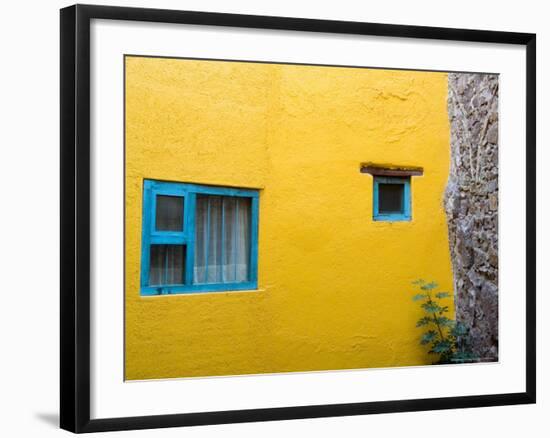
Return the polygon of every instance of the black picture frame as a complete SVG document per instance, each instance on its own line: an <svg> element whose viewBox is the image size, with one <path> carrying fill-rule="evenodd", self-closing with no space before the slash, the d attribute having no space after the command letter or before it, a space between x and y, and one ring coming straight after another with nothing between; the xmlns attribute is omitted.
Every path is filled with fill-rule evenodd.
<svg viewBox="0 0 550 438"><path fill-rule="evenodd" d="M536 403L535 267L536 247L535 223L536 139L536 34L353 22L186 11L83 5L73 5L60 11L60 59L61 207L60 338L60 427L75 433L279 420L477 407ZM90 23L91 19L102 19L252 28L345 34L513 44L526 46L526 160L527 164L526 235L526 391L515 393L356 403L192 413L116 418L90 419L90 140Z"/></svg>

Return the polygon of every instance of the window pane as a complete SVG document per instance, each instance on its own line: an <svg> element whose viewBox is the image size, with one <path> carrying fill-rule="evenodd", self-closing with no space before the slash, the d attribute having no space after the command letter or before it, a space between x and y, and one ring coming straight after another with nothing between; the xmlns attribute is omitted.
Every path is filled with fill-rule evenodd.
<svg viewBox="0 0 550 438"><path fill-rule="evenodd" d="M403 208L404 184L388 184L380 183L378 186L378 200L379 204L378 208L380 213L403 213Z"/></svg>
<svg viewBox="0 0 550 438"><path fill-rule="evenodd" d="M185 272L185 245L175 245L153 244L150 248L150 262L149 285L154 286L184 284Z"/></svg>
<svg viewBox="0 0 550 438"><path fill-rule="evenodd" d="M251 202L250 198L206 195L198 195L196 203L196 224L194 283L227 283L248 281L249 277L250 242L250 226Z"/></svg>
<svg viewBox="0 0 550 438"><path fill-rule="evenodd" d="M237 229L236 250L236 282L242 282L247 281L249 277L248 273L249 269L250 232L250 220L251 202L250 198L237 198L236 206L237 208L237 217L235 225Z"/></svg>
<svg viewBox="0 0 550 438"><path fill-rule="evenodd" d="M223 282L235 282L236 274L236 250L234 252L236 236L234 224L235 224L236 210L236 198L232 197L224 197L223 201L224 217L223 252Z"/></svg>
<svg viewBox="0 0 550 438"><path fill-rule="evenodd" d="M206 269L206 283L218 283L222 282L222 264L221 259L222 237L222 198L219 196L208 196L209 220L208 227L208 255Z"/></svg>
<svg viewBox="0 0 550 438"><path fill-rule="evenodd" d="M184 197L161 195L156 195L156 230L161 231L183 231L184 204Z"/></svg>

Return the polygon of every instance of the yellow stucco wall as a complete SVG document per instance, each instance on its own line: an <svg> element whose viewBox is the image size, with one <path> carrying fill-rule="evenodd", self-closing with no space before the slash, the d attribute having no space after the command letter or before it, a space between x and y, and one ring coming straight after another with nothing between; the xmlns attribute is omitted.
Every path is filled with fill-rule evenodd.
<svg viewBox="0 0 550 438"><path fill-rule="evenodd" d="M428 364L433 360L418 343L422 331L414 326L421 313L418 303L413 303L411 281L420 278L437 281L444 290L453 290L445 213L441 204L449 170L449 126L446 105L448 76L443 73L126 57L126 273L125 298L126 379L140 379L398 366ZM143 178L260 189L258 291L141 297L139 291L142 196ZM424 167L424 176L412 178L412 222L374 222L372 218L372 175L359 173L360 164L367 162Z"/></svg>

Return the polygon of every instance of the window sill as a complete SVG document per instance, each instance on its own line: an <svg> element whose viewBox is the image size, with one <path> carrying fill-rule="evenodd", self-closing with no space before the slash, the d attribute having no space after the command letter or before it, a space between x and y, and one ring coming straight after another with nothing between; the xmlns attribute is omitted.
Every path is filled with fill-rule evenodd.
<svg viewBox="0 0 550 438"><path fill-rule="evenodd" d="M410 216L398 215L381 215L373 217L373 221L376 222L411 222L411 218Z"/></svg>
<svg viewBox="0 0 550 438"><path fill-rule="evenodd" d="M172 297L177 297L193 295L225 295L241 293L259 293L267 291L265 288L248 288L246 289L236 289L208 291L192 290L188 291L174 292L162 294L147 294L141 293L140 298L150 299Z"/></svg>

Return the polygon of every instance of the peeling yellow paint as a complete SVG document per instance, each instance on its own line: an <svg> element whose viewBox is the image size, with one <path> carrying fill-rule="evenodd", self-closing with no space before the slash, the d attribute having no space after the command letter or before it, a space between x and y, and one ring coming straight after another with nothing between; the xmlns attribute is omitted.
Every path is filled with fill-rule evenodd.
<svg viewBox="0 0 550 438"><path fill-rule="evenodd" d="M445 214L442 203L449 167L449 126L446 106L448 77L446 73L126 57L126 233L125 335L126 379L140 379L400 366L427 364L432 360L418 342L421 331L414 326L421 313L418 303L413 303L411 281L420 278L438 281L444 289L453 290ZM142 189L143 178L261 189L260 208L258 291L141 297L139 291ZM387 163L395 167L424 168L424 176L412 176L412 221L388 223L372 221L372 176L358 171L364 162Z"/></svg>

